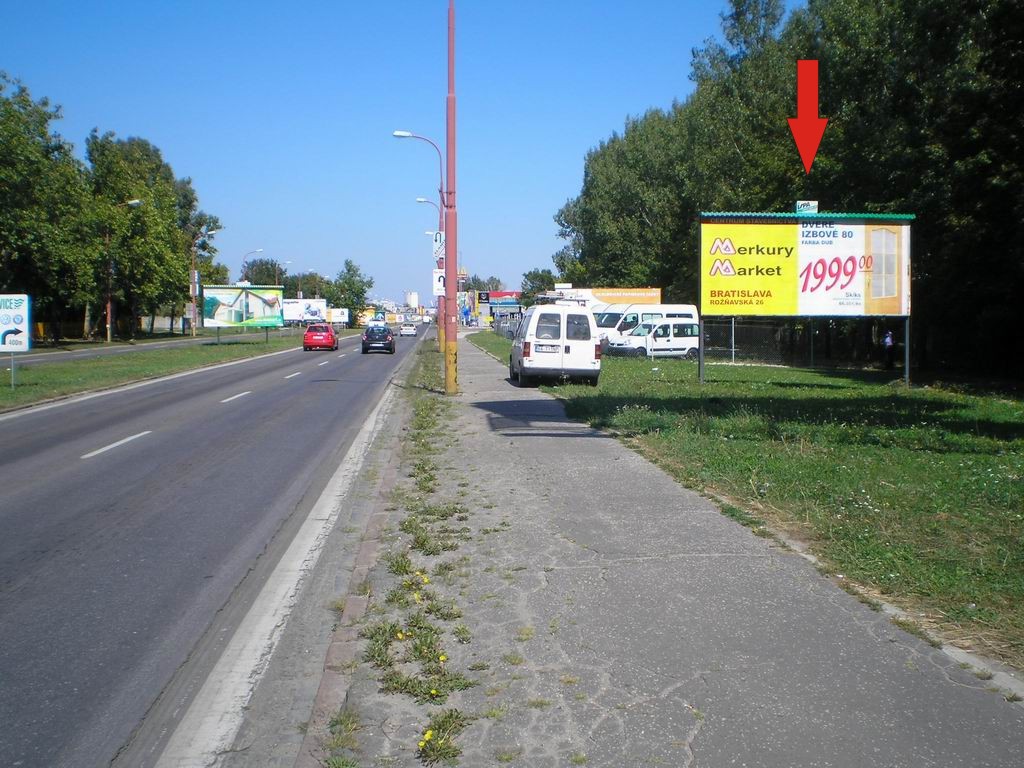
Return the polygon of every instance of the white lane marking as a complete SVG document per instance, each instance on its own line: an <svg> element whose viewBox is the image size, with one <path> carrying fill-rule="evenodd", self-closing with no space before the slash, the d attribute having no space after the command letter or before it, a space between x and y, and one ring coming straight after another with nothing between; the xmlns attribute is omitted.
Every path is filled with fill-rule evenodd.
<svg viewBox="0 0 1024 768"><path fill-rule="evenodd" d="M237 629L174 732L155 768L195 768L218 765L221 757L233 744L252 696L266 670L292 610L297 603L303 582L315 567L330 532L334 528L345 498L362 469L363 462L389 411L395 388L388 387L375 408L366 419L342 461L307 516L300 529Z"/></svg>
<svg viewBox="0 0 1024 768"><path fill-rule="evenodd" d="M318 366L322 366L327 365L329 361L326 361L319 363Z"/></svg>
<svg viewBox="0 0 1024 768"><path fill-rule="evenodd" d="M220 401L222 403L227 403L252 393L250 391L246 391L227 398Z"/></svg>
<svg viewBox="0 0 1024 768"><path fill-rule="evenodd" d="M346 355L346 353L343 353L339 355L338 356L339 359L345 357Z"/></svg>
<svg viewBox="0 0 1024 768"><path fill-rule="evenodd" d="M145 431L129 437L128 437L96 450L81 456L80 459L87 459L103 453L117 447L149 434L153 431Z"/></svg>
<svg viewBox="0 0 1024 768"><path fill-rule="evenodd" d="M296 372L291 374L284 377L286 379L290 379L296 376L301 375L301 370L300 372Z"/></svg>
<svg viewBox="0 0 1024 768"><path fill-rule="evenodd" d="M8 413L0 415L0 422L39 412L72 404L76 404L91 399L124 392L176 379L194 375L226 367L234 366L275 356L291 353L302 349L297 347L254 357L231 361L203 367L144 381L95 392L72 396L52 403L30 406Z"/></svg>

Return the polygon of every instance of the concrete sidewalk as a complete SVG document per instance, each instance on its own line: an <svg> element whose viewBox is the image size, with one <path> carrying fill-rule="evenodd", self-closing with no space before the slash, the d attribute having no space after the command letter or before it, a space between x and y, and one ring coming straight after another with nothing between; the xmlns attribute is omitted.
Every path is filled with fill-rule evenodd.
<svg viewBox="0 0 1024 768"><path fill-rule="evenodd" d="M433 501L457 501L467 507L466 531L458 551L432 557L410 552L416 567L432 571L443 560L459 564L455 578L433 580L431 587L458 605L472 642L458 644L445 623L446 664L476 680L477 686L453 694L445 705L477 716L458 739L462 766L729 766L1000 767L1024 765L1024 706L1009 703L978 676L839 589L803 559L721 515L710 501L686 489L615 439L566 418L560 402L536 389L519 389L506 379L508 367L460 340L460 389L444 425L458 438L436 462L443 468ZM355 766L419 766L416 751L428 718L442 708L380 691L379 671L360 659L364 641L353 641L346 704L362 723L349 756ZM380 562L369 572L370 606L362 627L390 615L383 598L400 580ZM404 512L393 508L381 552L408 552L409 537L396 531ZM297 764L314 764L325 756L306 750Z"/></svg>

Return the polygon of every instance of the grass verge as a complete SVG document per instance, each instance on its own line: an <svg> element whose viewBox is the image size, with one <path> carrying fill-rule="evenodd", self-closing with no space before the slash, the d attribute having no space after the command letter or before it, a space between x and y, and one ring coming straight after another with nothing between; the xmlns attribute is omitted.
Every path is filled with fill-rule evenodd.
<svg viewBox="0 0 1024 768"><path fill-rule="evenodd" d="M63 362L48 362L22 366L15 361L16 386L12 389L9 385L9 359L2 361L6 379L0 391L0 411L83 392L113 387L219 363L248 358L302 346L301 336L273 338L268 343L261 340L250 340L219 344L208 342L194 345L135 351L120 354Z"/></svg>
<svg viewBox="0 0 1024 768"><path fill-rule="evenodd" d="M973 393L960 386L938 384L908 389L882 372L801 370L762 366L707 365L705 386L698 383L696 364L684 361L605 358L599 388L564 384L550 390L565 401L569 416L614 433L690 487L727 501L726 513L758 531L761 523L808 542L831 571L864 586L876 596L926 615L926 628L939 630L949 643L976 650L1024 669L1024 401L1012 395ZM506 361L508 341L489 331L471 335L469 340Z"/></svg>

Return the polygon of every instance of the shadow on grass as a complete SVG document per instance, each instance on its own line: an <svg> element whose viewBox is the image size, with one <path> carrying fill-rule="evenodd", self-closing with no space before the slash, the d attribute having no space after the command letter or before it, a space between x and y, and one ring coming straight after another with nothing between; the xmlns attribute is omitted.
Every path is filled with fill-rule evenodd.
<svg viewBox="0 0 1024 768"><path fill-rule="evenodd" d="M559 394L564 399L569 417L588 421L593 427L622 429L623 413L640 416L634 420L639 432L674 428L682 418L716 420L747 420L759 433L756 437L780 440L797 437L810 428L832 428L840 431L830 441L849 444L902 446L941 452L965 452L992 453L1007 449L1009 443L1024 440L1024 423L971 417L968 408L950 401L916 398L896 393L875 396L833 396L776 398L733 394L685 395L640 393L633 395L563 390Z"/></svg>

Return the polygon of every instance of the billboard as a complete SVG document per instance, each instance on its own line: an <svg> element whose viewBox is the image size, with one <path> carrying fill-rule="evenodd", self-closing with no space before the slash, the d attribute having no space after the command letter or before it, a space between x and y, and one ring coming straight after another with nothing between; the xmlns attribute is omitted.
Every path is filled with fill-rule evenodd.
<svg viewBox="0 0 1024 768"><path fill-rule="evenodd" d="M219 285L204 285L202 303L204 327L281 327L284 321L282 304L283 298L281 287L273 287L238 285L233 286Z"/></svg>
<svg viewBox="0 0 1024 768"><path fill-rule="evenodd" d="M283 318L285 323L300 323L327 322L327 299L283 299Z"/></svg>
<svg viewBox="0 0 1024 768"><path fill-rule="evenodd" d="M345 324L349 323L350 317L349 308L327 308L327 322L334 324Z"/></svg>
<svg viewBox="0 0 1024 768"><path fill-rule="evenodd" d="M700 311L703 316L905 316L910 314L910 215L826 214L797 217L774 214L742 214L742 220L730 220L739 214L704 214L701 224Z"/></svg>

